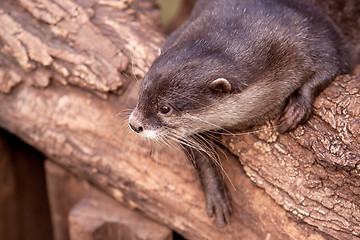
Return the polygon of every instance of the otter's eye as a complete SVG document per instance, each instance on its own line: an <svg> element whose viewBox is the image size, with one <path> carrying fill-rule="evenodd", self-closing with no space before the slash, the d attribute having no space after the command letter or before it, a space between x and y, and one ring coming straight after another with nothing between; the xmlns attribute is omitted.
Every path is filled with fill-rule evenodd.
<svg viewBox="0 0 360 240"><path fill-rule="evenodd" d="M171 108L169 106L165 105L164 105L160 107L160 111L162 114L166 114L170 112Z"/></svg>

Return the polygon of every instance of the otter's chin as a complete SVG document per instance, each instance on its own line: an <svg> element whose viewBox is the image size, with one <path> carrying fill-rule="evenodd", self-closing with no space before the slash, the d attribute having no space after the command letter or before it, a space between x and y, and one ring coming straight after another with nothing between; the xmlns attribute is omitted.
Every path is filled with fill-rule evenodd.
<svg viewBox="0 0 360 240"><path fill-rule="evenodd" d="M143 130L142 132L138 133L137 134L144 138L155 141L161 139L163 139L163 137L160 133L159 135L159 131L153 130Z"/></svg>

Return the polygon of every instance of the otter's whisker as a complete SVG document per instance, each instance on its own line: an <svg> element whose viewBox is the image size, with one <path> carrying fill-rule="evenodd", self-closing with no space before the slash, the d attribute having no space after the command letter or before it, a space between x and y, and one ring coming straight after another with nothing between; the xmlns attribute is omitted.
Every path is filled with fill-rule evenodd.
<svg viewBox="0 0 360 240"><path fill-rule="evenodd" d="M217 150L220 150L224 156L226 156L225 152L216 144L206 138L200 134L195 134L194 137L200 147L201 151L202 151L217 165L224 174L225 176L229 181L234 190L236 190L234 185L229 176L223 167L220 160L221 159L218 153L217 154Z"/></svg>
<svg viewBox="0 0 360 240"><path fill-rule="evenodd" d="M238 133L228 132L230 133L223 133L223 132L220 134L224 135L235 136L239 136L251 134L253 133L264 132L271 129L275 129L281 125L273 125L275 126L260 129L251 131L244 132ZM219 133L216 131L211 131L211 130L208 132Z"/></svg>
<svg viewBox="0 0 360 240"><path fill-rule="evenodd" d="M135 72L134 69L134 57L135 56L131 55L131 72L136 81L140 81L139 80L137 77L134 72Z"/></svg>

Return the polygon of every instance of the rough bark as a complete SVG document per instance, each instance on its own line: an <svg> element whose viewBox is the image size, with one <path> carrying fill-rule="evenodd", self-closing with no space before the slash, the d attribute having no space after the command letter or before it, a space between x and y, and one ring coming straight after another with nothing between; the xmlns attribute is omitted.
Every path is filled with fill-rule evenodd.
<svg viewBox="0 0 360 240"><path fill-rule="evenodd" d="M224 136L224 143L240 160L244 167L244 173L237 159L229 155L224 161L225 179L230 187L235 211L231 225L218 229L205 214L204 198L195 171L178 147L152 145L136 136L126 127L128 110L133 107L136 101L139 83L133 76L142 77L156 55L157 49L163 38L157 29L155 18L157 11L152 1L139 0L129 1L93 0L1 0L0 5L0 126L17 135L63 166L100 187L120 202L124 202L130 207L139 209L152 218L171 227L190 239L360 239L359 172L360 126L359 77L343 77L334 82L315 102L315 114L308 123L290 134L279 135L275 130L264 130L244 135Z"/></svg>
<svg viewBox="0 0 360 240"><path fill-rule="evenodd" d="M107 92L114 92L118 93L125 90L130 78L125 74L131 72L134 74L142 76L154 58L159 44L163 38L155 29L153 15L158 13L154 7L154 1L133 1L91 0L87 1L59 0L54 1L46 0L20 0L16 1L4 0L0 2L0 73L1 83L0 92L8 93L16 86L22 82L27 82L36 87L47 87L52 79L64 85L71 84L90 90L105 97Z"/></svg>

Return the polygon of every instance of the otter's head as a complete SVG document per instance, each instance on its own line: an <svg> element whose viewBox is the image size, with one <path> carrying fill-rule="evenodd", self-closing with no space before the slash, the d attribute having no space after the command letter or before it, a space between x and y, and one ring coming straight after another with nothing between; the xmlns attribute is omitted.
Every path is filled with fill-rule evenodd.
<svg viewBox="0 0 360 240"><path fill-rule="evenodd" d="M241 91L247 83L239 85L238 76L239 72L232 68L232 59L224 55L223 51L217 51L212 48L205 49L203 46L197 50L195 46L185 48L177 46L170 49L161 55L156 59L146 75L140 86L138 103L131 115L129 119L129 124L132 130L144 137L155 140L170 139L174 139L178 140L196 133L211 130L218 130L226 126L219 126L217 119L211 120L202 116L211 114L221 115L221 112L214 112L220 109L212 107L232 95Z"/></svg>

